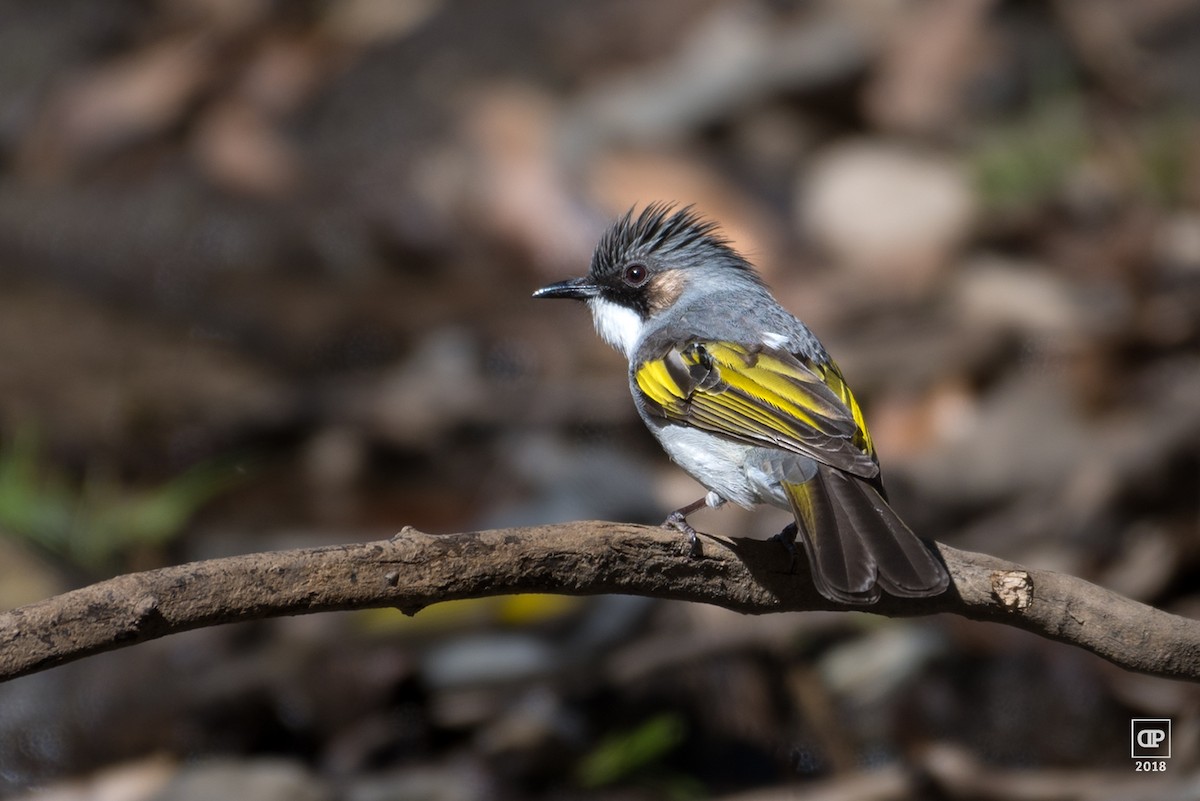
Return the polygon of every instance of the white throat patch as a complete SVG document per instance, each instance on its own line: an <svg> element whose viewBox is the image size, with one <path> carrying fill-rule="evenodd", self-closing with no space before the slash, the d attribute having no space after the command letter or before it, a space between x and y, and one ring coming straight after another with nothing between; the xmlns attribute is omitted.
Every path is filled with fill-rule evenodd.
<svg viewBox="0 0 1200 801"><path fill-rule="evenodd" d="M635 311L600 297L594 297L587 300L592 313L595 326L598 334L606 342L623 353L628 360L631 356L635 345L643 329L643 322Z"/></svg>

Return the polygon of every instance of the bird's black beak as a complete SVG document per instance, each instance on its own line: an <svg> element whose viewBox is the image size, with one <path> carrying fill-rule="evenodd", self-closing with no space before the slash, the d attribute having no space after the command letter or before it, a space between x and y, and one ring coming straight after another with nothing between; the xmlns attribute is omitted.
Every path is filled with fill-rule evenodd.
<svg viewBox="0 0 1200 801"><path fill-rule="evenodd" d="M588 281L587 277L580 277L557 282L543 287L533 293L533 298L566 298L584 300L595 297L600 294L600 287Z"/></svg>

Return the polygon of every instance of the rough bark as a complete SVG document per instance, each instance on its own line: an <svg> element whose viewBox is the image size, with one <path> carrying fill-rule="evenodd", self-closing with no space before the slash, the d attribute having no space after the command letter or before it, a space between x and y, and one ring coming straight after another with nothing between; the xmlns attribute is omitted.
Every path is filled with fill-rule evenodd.
<svg viewBox="0 0 1200 801"><path fill-rule="evenodd" d="M577 523L432 536L408 527L390 540L361 544L249 554L124 575L0 614L0 681L105 651L203 626L284 615L391 606L410 614L439 601L525 592L549 592L576 595L619 593L710 603L748 614L813 610L862 609L833 603L814 592L802 561L792 573L778 543L705 538L703 555L693 559L679 534L659 528L600 522ZM940 597L924 599L885 598L866 610L886 616L914 616L943 613L1012 625L1092 652L1128 670L1178 679L1200 681L1200 623L1143 605L1072 576L1026 568L995 558L938 544L937 549L951 574L951 588Z"/></svg>

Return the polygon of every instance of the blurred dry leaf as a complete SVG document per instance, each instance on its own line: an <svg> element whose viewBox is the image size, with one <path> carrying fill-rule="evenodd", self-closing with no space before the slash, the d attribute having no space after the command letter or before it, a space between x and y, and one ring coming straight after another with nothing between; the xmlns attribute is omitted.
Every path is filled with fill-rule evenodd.
<svg viewBox="0 0 1200 801"><path fill-rule="evenodd" d="M27 138L17 161L24 173L33 178L54 178L91 159L105 155L161 132L176 123L199 92L215 78L218 71L212 69L212 52L204 36L194 36L176 40L161 41L102 65L75 73L50 99L39 120Z"/></svg>
<svg viewBox="0 0 1200 801"><path fill-rule="evenodd" d="M1098 583L1113 591L1134 599L1150 603L1167 588L1181 562L1180 548L1178 541L1160 526L1148 523L1138 525L1121 543L1123 547L1109 562L1110 566L1103 574Z"/></svg>
<svg viewBox="0 0 1200 801"><path fill-rule="evenodd" d="M1125 102L1143 103L1152 98L1160 82L1158 76L1154 74L1153 64L1135 41L1128 24L1127 14L1121 11L1119 7L1143 5L1103 0L1057 0L1052 5L1079 59L1103 84L1113 95Z"/></svg>
<svg viewBox="0 0 1200 801"><path fill-rule="evenodd" d="M531 256L537 263L560 271L564 265L585 263L598 231L588 225L557 161L556 141L557 111L551 98L528 87L513 84L489 86L476 93L469 104L465 128L477 164L462 188L478 223Z"/></svg>
<svg viewBox="0 0 1200 801"><path fill-rule="evenodd" d="M349 45L362 46L399 38L410 32L439 10L442 5L441 0L340 0L328 4L324 25L325 32L335 40Z"/></svg>
<svg viewBox="0 0 1200 801"><path fill-rule="evenodd" d="M238 82L237 93L268 115L280 115L293 112L309 100L332 67L330 56L312 37L286 36L269 36L259 43Z"/></svg>
<svg viewBox="0 0 1200 801"><path fill-rule="evenodd" d="M267 20L272 9L272 0L159 0L154 4L160 8L165 19L176 25L189 25L203 28L225 35L240 33Z"/></svg>
<svg viewBox="0 0 1200 801"><path fill-rule="evenodd" d="M231 100L208 109L195 132L193 142L195 156L210 179L224 188L241 193L265 196L280 196L294 189L298 181L300 163L290 146L257 108L245 102Z"/></svg>
<svg viewBox="0 0 1200 801"><path fill-rule="evenodd" d="M724 3L699 20L685 33L679 45L656 61L625 72L592 87L567 109L566 146L575 159L611 144L660 144L692 134L699 128L733 116L776 92L810 90L842 81L867 66L873 44L862 28L837 13L779 18L757 3Z"/></svg>
<svg viewBox="0 0 1200 801"><path fill-rule="evenodd" d="M978 399L960 375L952 375L943 378L923 393L890 394L873 401L869 410L871 431L881 453L888 460L906 460L939 443L960 439L965 431L971 427Z"/></svg>
<svg viewBox="0 0 1200 801"><path fill-rule="evenodd" d="M973 67L984 48L987 16L994 5L993 0L935 0L914 6L914 11L891 31L890 39L874 72L874 77L864 91L864 102L868 116L882 128L918 135L939 135L960 116L964 84L973 76Z"/></svg>

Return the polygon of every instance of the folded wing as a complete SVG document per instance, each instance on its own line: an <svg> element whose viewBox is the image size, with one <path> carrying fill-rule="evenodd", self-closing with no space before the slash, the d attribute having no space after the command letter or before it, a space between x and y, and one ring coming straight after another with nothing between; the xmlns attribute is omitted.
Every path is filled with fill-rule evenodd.
<svg viewBox="0 0 1200 801"><path fill-rule="evenodd" d="M752 444L766 445L792 451L869 480L877 478L879 471L874 449L862 419L862 412L833 361L818 363L787 352L762 346L750 347L729 342L691 341L670 348L657 358L642 362L635 370L635 380L651 413Z"/></svg>
<svg viewBox="0 0 1200 801"><path fill-rule="evenodd" d="M788 472L783 462L754 467L765 475L779 473L773 479L786 495L796 520L798 537L812 566L815 586L825 597L845 603L866 604L876 602L882 590L903 598L937 595L949 585L944 568L886 503L874 449L859 406L833 361L818 362L772 348L711 341L691 341L668 348L661 356L640 363L633 374L645 408L665 419L695 426L732 439L802 455L815 461L815 469Z"/></svg>

